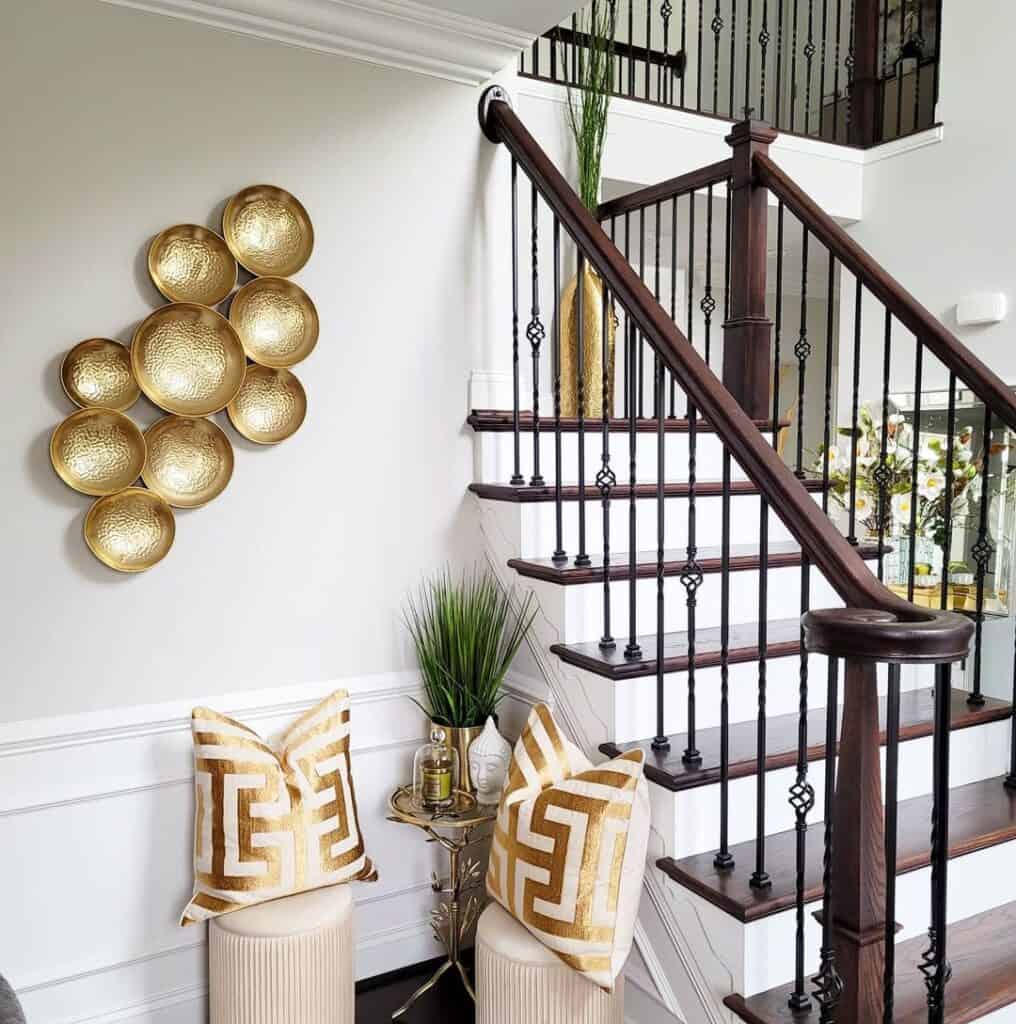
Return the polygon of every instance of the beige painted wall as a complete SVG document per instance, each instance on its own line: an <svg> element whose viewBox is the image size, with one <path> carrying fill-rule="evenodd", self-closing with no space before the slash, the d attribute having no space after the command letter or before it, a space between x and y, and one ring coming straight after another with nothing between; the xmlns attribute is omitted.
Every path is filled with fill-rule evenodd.
<svg viewBox="0 0 1016 1024"><path fill-rule="evenodd" d="M424 570L472 560L476 548L464 490L471 477L471 440L463 428L468 371L485 362L475 349L487 311L479 284L487 272L483 186L497 153L476 130L475 90L82 0L37 0L6 6L0 56L4 155L0 169L6 201L0 294L0 344L6 381L0 473L3 494L0 721L387 671L411 666L398 608ZM72 409L57 383L60 358L79 339L100 334L128 341L137 322L161 302L145 271L146 244L164 226L191 221L216 226L224 201L241 186L266 181L287 187L302 199L316 224L317 249L298 279L318 305L323 329L317 351L296 370L309 392L309 415L301 432L276 449L257 449L230 431L237 453L235 477L225 493L207 509L179 513L176 546L163 564L141 576L122 577L99 565L83 544L80 528L90 502L58 481L47 458L49 433ZM131 412L147 425L159 414L143 401Z"/></svg>

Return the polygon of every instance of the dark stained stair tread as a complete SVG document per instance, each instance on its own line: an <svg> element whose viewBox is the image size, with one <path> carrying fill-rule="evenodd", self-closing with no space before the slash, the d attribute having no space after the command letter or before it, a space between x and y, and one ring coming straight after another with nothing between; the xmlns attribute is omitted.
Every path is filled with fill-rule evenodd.
<svg viewBox="0 0 1016 1024"><path fill-rule="evenodd" d="M514 428L512 411L508 410L473 410L467 418L468 425L478 432L512 432ZM689 423L687 418L664 417L664 429L666 433L688 433ZM636 432L657 433L658 421L654 418L636 418ZM609 420L609 431L613 433L627 433L629 429L628 418L614 417ZM534 419L531 411L520 411L520 431L530 432L534 431ZM561 428L563 432L578 432L578 417L561 417ZM586 432L602 433L602 418L585 418L584 425ZM539 421L540 432L553 434L555 422L553 416L540 416ZM704 419L697 419L696 424L698 431L712 433L712 426ZM754 421L760 430L771 430L770 421ZM789 420L781 422L781 426L789 426Z"/></svg>
<svg viewBox="0 0 1016 1024"><path fill-rule="evenodd" d="M720 728L697 730L696 743L702 755L701 766L690 766L682 763L682 754L688 743L684 733L670 737L670 751L653 751L650 740L621 744L607 743L600 746L601 753L614 757L625 751L637 748L645 752L645 775L652 781L674 792L714 783L719 780ZM798 715L794 713L768 718L766 772L796 764ZM901 694L900 729L901 740L910 740L933 735L933 701L931 688L923 688ZM956 730L1010 718L1012 709L1009 703L987 697L983 706L975 707L967 704L968 692L953 689L951 705L951 727ZM756 721L730 724L730 778L738 778L756 775ZM825 707L810 710L808 717L808 761L823 760L825 755ZM885 743L885 723L886 703L884 698L880 701L881 743Z"/></svg>
<svg viewBox="0 0 1016 1024"><path fill-rule="evenodd" d="M946 988L945 1024L967 1024L1016 1001L1016 903L1010 903L949 925L947 938L948 956L954 973ZM928 1018L927 995L923 976L917 967L928 944L927 936L922 935L896 945L895 1024L926 1024ZM791 1011L787 1002L792 986L788 985L747 998L734 994L724 1000L726 1006L748 1024L819 1024L819 1007L814 1002L811 1011Z"/></svg>
<svg viewBox="0 0 1016 1024"><path fill-rule="evenodd" d="M766 838L766 866L773 886L765 891L752 890L748 883L755 863L755 841L731 846L735 867L722 872L713 865L714 851L676 860L663 857L657 865L671 878L743 922L751 922L793 907L795 902L796 856L796 831L790 830ZM1004 777L976 782L950 790L950 857L956 857L1016 839L1016 791L1005 788ZM932 800L930 795L899 802L897 871L902 874L930 864L930 828ZM819 821L808 827L805 892L807 902L822 898L824 823Z"/></svg>
<svg viewBox="0 0 1016 1024"><path fill-rule="evenodd" d="M471 483L468 489L482 498L523 503L550 502L555 501L555 489L553 485L538 486L491 483ZM721 497L723 492L722 483L718 481L701 481L696 484L696 497ZM731 496L751 496L760 494L758 488L749 481L735 481L730 484ZM687 497L690 489L686 481L664 483L665 496L673 498ZM635 498L655 498L657 493L656 483L636 483ZM578 484L562 484L562 499L568 501L579 500L579 489ZM612 490L612 501L630 498L630 485L620 482ZM586 484L586 499L591 502L600 502L599 492L591 477ZM810 492L822 491L822 480L799 481Z"/></svg>
<svg viewBox="0 0 1016 1024"><path fill-rule="evenodd" d="M573 644L554 644L550 649L565 662L617 681L656 675L656 634L637 637L643 656L629 661L624 655L626 638L619 638L614 649L602 650L596 641ZM795 655L800 651L800 618L771 620L767 626L768 655L770 659ZM758 660L758 623L730 625L728 651L730 664ZM702 668L720 665L721 640L719 627L696 630L696 668ZM664 634L664 668L666 672L685 671L688 667L688 635L685 631Z"/></svg>
<svg viewBox="0 0 1016 1024"><path fill-rule="evenodd" d="M603 580L603 554L590 555L591 565L587 567L576 567L572 560L557 566L551 558L531 559L511 558L507 564L522 576L569 586ZM770 543L768 550L768 566L771 569L801 565L801 548L794 541ZM760 568L760 557L758 544L730 545L729 557L731 571L753 570ZM720 573L722 565L722 549L717 546L699 548L696 560L703 573ZM687 549L673 549L664 551L664 576L680 576L687 563ZM636 578L654 578L657 571L656 551L645 551L636 554ZM609 576L613 580L624 580L630 577L630 556L626 553L617 553L610 556ZM865 559L878 558L878 544L859 545L858 552Z"/></svg>

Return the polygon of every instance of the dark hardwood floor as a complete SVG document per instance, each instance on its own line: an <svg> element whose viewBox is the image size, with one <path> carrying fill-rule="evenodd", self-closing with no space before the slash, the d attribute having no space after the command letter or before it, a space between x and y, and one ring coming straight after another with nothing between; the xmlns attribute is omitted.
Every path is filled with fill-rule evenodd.
<svg viewBox="0 0 1016 1024"><path fill-rule="evenodd" d="M421 965L377 977L358 984L356 1000L356 1024L388 1024L392 1013L400 1007L413 992L429 978L441 961L436 960ZM436 987L425 994L414 1007L399 1019L400 1024L472 1024L475 1018L474 1007L456 974L450 972L441 979Z"/></svg>

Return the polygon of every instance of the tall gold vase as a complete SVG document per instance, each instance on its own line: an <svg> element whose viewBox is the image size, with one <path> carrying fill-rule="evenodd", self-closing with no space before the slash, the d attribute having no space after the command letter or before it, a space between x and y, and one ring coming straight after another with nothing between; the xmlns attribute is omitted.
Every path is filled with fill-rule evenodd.
<svg viewBox="0 0 1016 1024"><path fill-rule="evenodd" d="M459 768L459 788L475 796L476 788L469 769L468 751L471 744L483 731L483 725L472 727L457 727L439 726L445 731L448 745L458 752Z"/></svg>
<svg viewBox="0 0 1016 1024"><path fill-rule="evenodd" d="M577 417L579 410L578 381L579 348L582 344L584 397L583 404L584 416L589 419L603 417L603 369L602 348L604 339L603 310L603 282L599 275L586 264L582 269L582 308L583 330L579 331L578 275L573 276L566 286L561 298L561 417ZM607 400L607 415L613 415L613 392L615 349L615 323L613 309L608 306L606 331L608 387Z"/></svg>

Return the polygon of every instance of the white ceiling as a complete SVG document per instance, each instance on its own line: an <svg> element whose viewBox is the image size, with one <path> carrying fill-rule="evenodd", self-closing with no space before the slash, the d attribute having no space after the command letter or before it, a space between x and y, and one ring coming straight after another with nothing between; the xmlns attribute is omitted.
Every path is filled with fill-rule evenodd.
<svg viewBox="0 0 1016 1024"><path fill-rule="evenodd" d="M421 0L426 6L467 16L503 26L529 32L534 38L561 21L582 5L576 0Z"/></svg>

